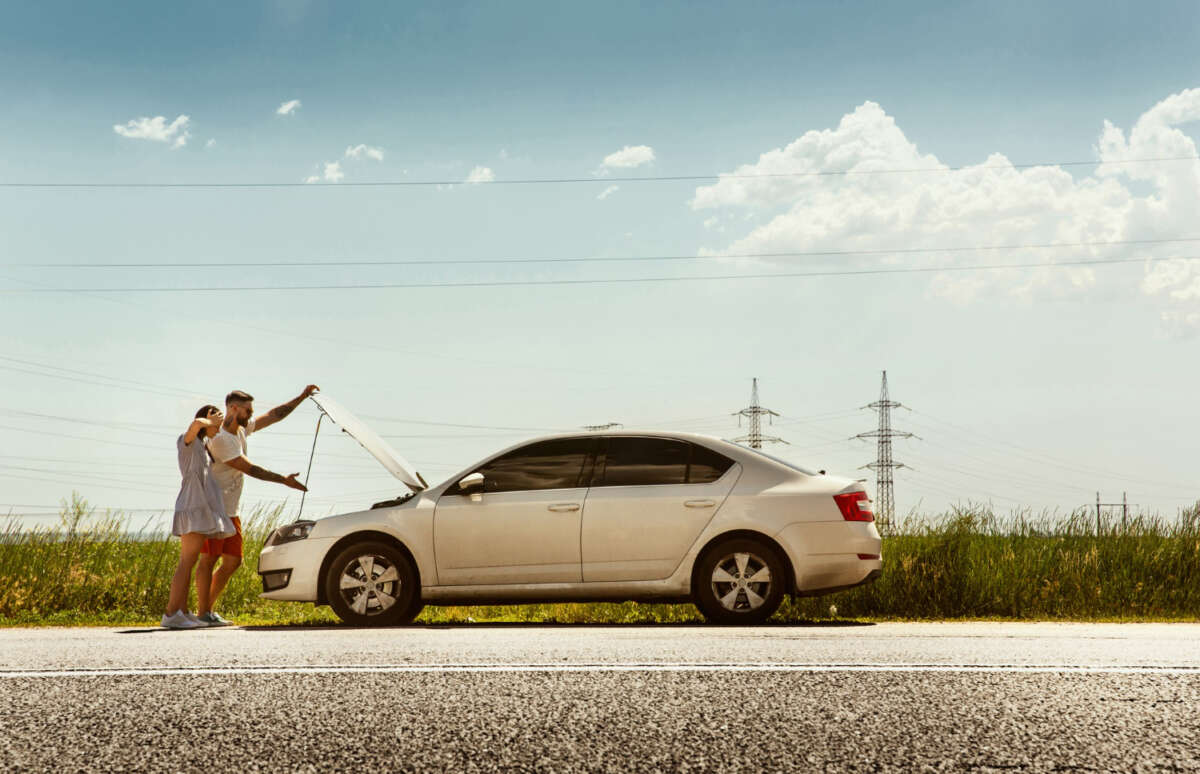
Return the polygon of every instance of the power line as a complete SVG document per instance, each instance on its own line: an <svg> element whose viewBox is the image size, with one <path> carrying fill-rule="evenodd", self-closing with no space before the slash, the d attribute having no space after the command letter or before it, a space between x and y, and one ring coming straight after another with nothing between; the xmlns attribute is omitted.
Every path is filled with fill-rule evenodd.
<svg viewBox="0 0 1200 774"><path fill-rule="evenodd" d="M1017 451L1019 456L1039 465L1049 465L1073 472L1091 476L1101 476L1113 479L1178 489L1192 489L1194 486L1148 478L1091 466L1064 463L1061 459L1053 457L1042 452L1015 444L1007 440L956 424L932 415L927 412L914 409L913 413L938 423L958 430L958 434L970 443L982 445L971 437L975 435L984 437Z"/></svg>
<svg viewBox="0 0 1200 774"><path fill-rule="evenodd" d="M558 184L598 184L650 182L690 182L712 180L764 179L849 176L866 175L948 173L967 170L1002 170L1044 167L1069 167L1193 161L1200 160L1200 156L1178 156L1136 159L1067 161L994 165L971 165L907 168L805 171L764 173L714 173L694 175L626 176L494 179L489 181L437 180L318 182L191 182L174 183L154 182L34 182L23 181L0 182L0 188L41 189L198 189L355 188L478 186Z"/></svg>
<svg viewBox="0 0 1200 774"><path fill-rule="evenodd" d="M480 288L497 287L656 283L700 281L720 281L847 276L918 274L923 273L984 271L993 270L1118 265L1138 263L1152 263L1171 260L1184 261L1200 260L1200 256L1176 256L1121 259L1096 259L959 266L888 268L781 273L622 278L422 283L372 283L337 285L277 286L124 287L112 288L3 288L0 292L10 294L71 293L135 293L315 291L395 289Z"/></svg>
<svg viewBox="0 0 1200 774"><path fill-rule="evenodd" d="M453 423L381 416L362 414L362 418L375 421L392 422L406 424L413 424L461 428L533 432L566 432L570 430L563 428L535 427L503 426Z"/></svg>
<svg viewBox="0 0 1200 774"><path fill-rule="evenodd" d="M850 250L823 250L749 253L719 253L700 255L588 256L578 257L531 257L374 259L320 259L297 261L258 262L236 261L188 262L150 262L96 263L80 262L34 263L30 262L1 264L8 267L43 268L130 269L135 268L225 268L230 267L255 268L444 265L650 262L724 260L729 259L772 259L909 254L940 254L962 252L1147 245L1200 242L1200 237L1182 237L1167 239L1121 240L1096 240L1092 241L915 248L889 248Z"/></svg>

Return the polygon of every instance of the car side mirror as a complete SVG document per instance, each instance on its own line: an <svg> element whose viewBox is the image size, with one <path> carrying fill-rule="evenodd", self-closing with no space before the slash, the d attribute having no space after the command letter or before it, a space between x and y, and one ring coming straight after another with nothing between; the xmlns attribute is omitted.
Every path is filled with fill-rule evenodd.
<svg viewBox="0 0 1200 774"><path fill-rule="evenodd" d="M484 488L484 483L485 479L482 473L476 472L468 475L459 480L458 485L459 494L475 496L482 495Z"/></svg>

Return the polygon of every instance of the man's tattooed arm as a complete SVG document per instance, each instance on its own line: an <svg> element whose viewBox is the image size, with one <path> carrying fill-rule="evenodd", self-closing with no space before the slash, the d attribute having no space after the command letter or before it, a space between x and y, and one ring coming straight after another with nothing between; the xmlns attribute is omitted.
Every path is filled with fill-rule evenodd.
<svg viewBox="0 0 1200 774"><path fill-rule="evenodd" d="M286 477L261 467L251 462L243 455L227 462L228 465L256 479L284 485L302 491L307 491L304 486L298 479L298 474L292 474Z"/></svg>
<svg viewBox="0 0 1200 774"><path fill-rule="evenodd" d="M255 432L259 431L289 416L301 403L319 389L315 385L308 385L302 393L295 398L268 411L255 419Z"/></svg>

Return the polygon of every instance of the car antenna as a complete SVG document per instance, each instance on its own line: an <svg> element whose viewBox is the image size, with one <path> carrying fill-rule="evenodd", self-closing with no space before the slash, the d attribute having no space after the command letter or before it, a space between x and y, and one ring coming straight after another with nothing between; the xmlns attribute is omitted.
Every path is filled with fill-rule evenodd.
<svg viewBox="0 0 1200 774"><path fill-rule="evenodd" d="M308 484L311 473L311 468L315 452L316 445L322 420L328 415L322 408L316 426L313 442L304 483L305 490L302 494L300 506L297 515L296 521L300 520L302 514L307 492Z"/></svg>

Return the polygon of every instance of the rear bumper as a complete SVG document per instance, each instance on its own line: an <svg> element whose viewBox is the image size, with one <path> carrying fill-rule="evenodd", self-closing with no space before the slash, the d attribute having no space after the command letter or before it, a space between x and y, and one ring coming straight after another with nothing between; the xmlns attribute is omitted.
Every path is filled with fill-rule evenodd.
<svg viewBox="0 0 1200 774"><path fill-rule="evenodd" d="M871 583L878 579L882 574L882 569L875 569L870 571L866 577L855 583L839 586L811 589L796 592L794 596L807 597L818 597L846 590L857 586Z"/></svg>
<svg viewBox="0 0 1200 774"><path fill-rule="evenodd" d="M789 553L795 570L795 595L806 596L825 594L863 584L880 576L882 568L882 541L874 522L841 521L793 523L774 536Z"/></svg>

